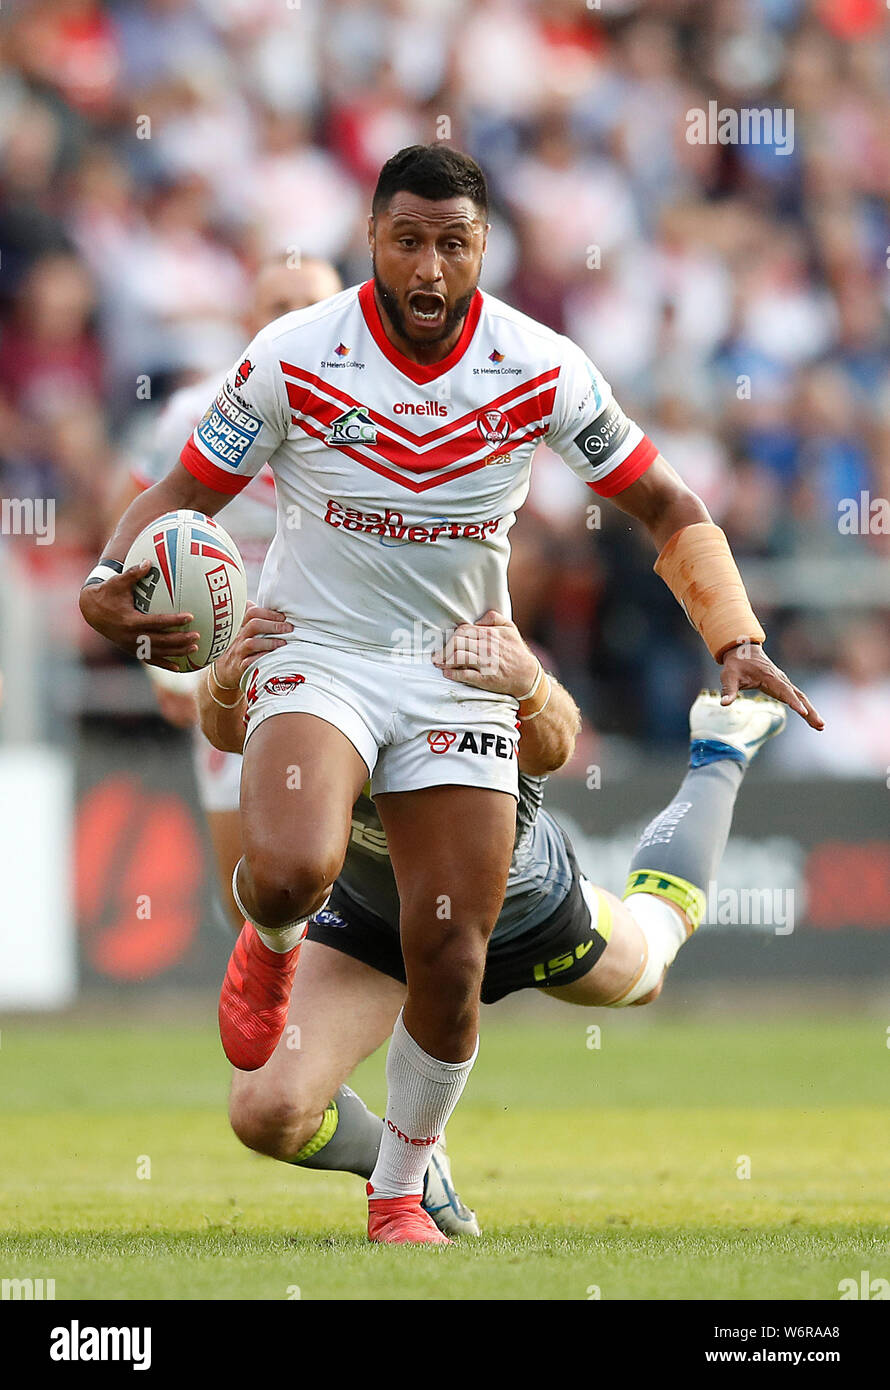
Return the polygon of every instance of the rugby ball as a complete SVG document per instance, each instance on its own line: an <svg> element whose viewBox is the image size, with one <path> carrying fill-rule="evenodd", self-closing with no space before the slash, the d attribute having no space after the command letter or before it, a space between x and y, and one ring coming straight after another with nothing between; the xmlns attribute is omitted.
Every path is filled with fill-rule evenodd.
<svg viewBox="0 0 890 1390"><path fill-rule="evenodd" d="M133 589L134 606L145 615L185 611L195 616L190 628L200 634L198 649L177 660L180 672L197 671L209 665L229 647L243 620L248 595L243 561L234 542L222 526L204 513L180 509L157 518L136 537L123 564L126 569L150 560L152 568Z"/></svg>

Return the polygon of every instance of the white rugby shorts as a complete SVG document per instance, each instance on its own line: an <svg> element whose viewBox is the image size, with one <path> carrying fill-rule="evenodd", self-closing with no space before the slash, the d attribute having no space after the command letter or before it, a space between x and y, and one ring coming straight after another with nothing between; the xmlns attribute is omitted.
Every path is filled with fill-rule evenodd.
<svg viewBox="0 0 890 1390"><path fill-rule="evenodd" d="M247 741L264 720L287 711L313 714L337 728L352 742L371 775L371 794L416 790L437 785L457 784L505 791L518 798L517 745L517 701L511 697L485 692L447 678L428 660L405 660L391 655L341 650L299 639L261 657L241 680L247 695Z"/></svg>

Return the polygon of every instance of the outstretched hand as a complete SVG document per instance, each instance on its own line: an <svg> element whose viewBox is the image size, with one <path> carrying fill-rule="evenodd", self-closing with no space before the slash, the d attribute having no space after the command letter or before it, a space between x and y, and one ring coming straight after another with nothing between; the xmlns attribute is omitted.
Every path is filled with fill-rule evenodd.
<svg viewBox="0 0 890 1390"><path fill-rule="evenodd" d="M803 692L793 685L789 679L770 659L759 644L744 642L725 654L721 671L722 705L730 705L742 689L756 689L779 700L796 712L813 728L819 730L824 729L824 721Z"/></svg>

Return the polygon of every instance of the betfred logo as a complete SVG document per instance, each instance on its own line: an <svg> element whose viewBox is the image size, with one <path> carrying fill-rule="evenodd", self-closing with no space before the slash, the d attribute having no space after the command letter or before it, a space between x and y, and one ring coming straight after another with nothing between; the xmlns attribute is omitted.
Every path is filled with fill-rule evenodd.
<svg viewBox="0 0 890 1390"><path fill-rule="evenodd" d="M226 565L222 564L214 570L205 573L205 579L210 592L213 615L213 639L207 662L212 661L226 650L231 641L234 615L232 590Z"/></svg>
<svg viewBox="0 0 890 1390"><path fill-rule="evenodd" d="M496 409L483 409L477 413L476 423L478 431L484 440L493 447L503 445L509 437L510 431L510 425L508 417L501 411Z"/></svg>
<svg viewBox="0 0 890 1390"><path fill-rule="evenodd" d="M294 673L286 675L273 677L266 681L263 688L269 695L287 695L304 683L306 678L300 674Z"/></svg>
<svg viewBox="0 0 890 1390"><path fill-rule="evenodd" d="M410 1137L403 1133L391 1120L387 1120L388 1129L398 1138L411 1145L428 1147L434 1145L438 1142L440 1135L436 1135L427 1137Z"/></svg>
<svg viewBox="0 0 890 1390"><path fill-rule="evenodd" d="M467 752L477 755L492 755L507 760L516 756L516 743L505 736L467 730L462 734L456 752ZM437 730L428 732L427 738L431 753L442 754L451 749L458 737L456 731Z"/></svg>
<svg viewBox="0 0 890 1390"><path fill-rule="evenodd" d="M444 403L436 401L425 401L420 403L398 402L391 407L394 415L402 415L406 414L424 416L447 417L449 408Z"/></svg>
<svg viewBox="0 0 890 1390"><path fill-rule="evenodd" d="M427 736L429 747L432 752L438 754L443 754L449 750L457 738L457 734L452 731L446 731L438 730L429 732Z"/></svg>

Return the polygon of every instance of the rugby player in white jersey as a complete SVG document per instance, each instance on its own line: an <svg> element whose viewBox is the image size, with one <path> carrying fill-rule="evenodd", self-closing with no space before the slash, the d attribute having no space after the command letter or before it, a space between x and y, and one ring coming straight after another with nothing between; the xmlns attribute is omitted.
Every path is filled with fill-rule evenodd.
<svg viewBox="0 0 890 1390"><path fill-rule="evenodd" d="M723 705L717 695L703 691L690 710L690 763L674 799L646 827L632 858L623 901L585 878L560 823L542 805L545 778L571 757L581 719L569 692L548 674L540 713L523 721L518 753L519 793L516 839L504 903L488 943L481 999L487 1004L531 987L570 1004L613 1007L648 1004L659 995L667 968L701 921L708 885L715 880L744 774L760 747L786 725L784 705L762 695ZM230 1102L231 1127L247 1147L295 1166L353 1173L368 1180L376 1163L384 1123L346 1083L356 1065L389 1037L405 997L405 971L399 943L399 900L382 825L366 788L354 807L349 847L328 905L311 919L292 993L286 1031L268 1063L253 1072L234 1071ZM484 676L477 665L449 668L450 677L508 694L528 689L538 664L513 624L490 612L478 624L457 629L451 651L473 636L477 650L490 628L498 640ZM446 1235L478 1236L478 1221L455 1190L443 1137L432 1149L421 1204ZM275 633L282 615L258 607L250 608L237 638L218 663L219 678L234 687L260 654L285 644ZM197 690L202 728L213 745L232 752L243 748L245 698L224 709L213 697L208 672Z"/></svg>
<svg viewBox="0 0 890 1390"><path fill-rule="evenodd" d="M230 891L234 870L241 855L239 800L241 759L212 747L197 728L196 675L176 673L145 664L155 688L161 714L179 728L195 728L194 761L197 786L214 853L220 900L238 932L244 924ZM205 410L224 383L228 364L221 362L219 369L175 391L167 402L147 443L127 458L126 473L113 498L112 515L116 521L134 498L164 477ZM257 273L245 327L251 337L280 316L307 307L341 290L341 280L331 263L307 256L291 267L283 258L268 261ZM265 465L230 503L226 512L226 527L244 560L249 600L256 600L263 563L276 531L275 483L271 470Z"/></svg>
<svg viewBox="0 0 890 1390"><path fill-rule="evenodd" d="M592 487L646 527L659 554L657 567L720 664L724 699L754 687L789 704L816 728L821 718L762 650L763 636L723 534L638 426L625 417L603 377L576 345L477 289L488 233L484 174L469 157L439 144L403 149L381 169L368 224L374 278L263 329L239 358L169 475L130 505L81 592L81 612L96 629L134 654L147 635L156 665L196 647L186 615L141 616L132 608L131 589L148 567L120 573L126 550L143 526L170 509L190 508L214 515L268 461L277 482L278 530L263 571L260 605L286 614L286 647L263 653L244 679L248 713L241 787L243 856L232 888L247 920L230 962L219 1005L225 1053L241 1071L264 1066L281 1037L299 951L310 917L325 904L346 855L353 806L369 776L398 886L407 992L388 1050L386 1122L368 1191L371 1240L438 1244L445 1239L420 1204L428 1155L456 1105L475 1058L486 943L501 909L513 850L518 793L516 720L536 713L544 685L540 669L529 689L509 696L450 681L430 658L458 628L492 609L508 616L508 532L528 491L532 455L541 437Z"/></svg>

